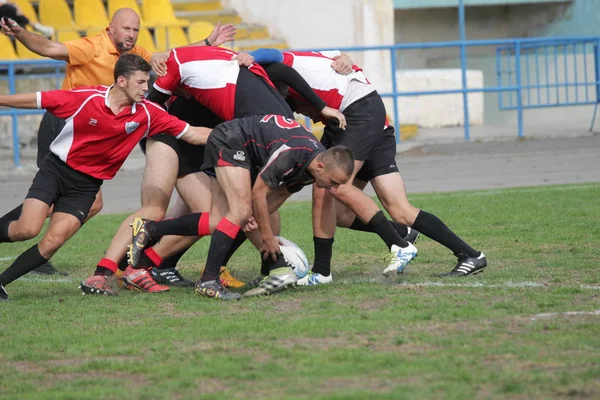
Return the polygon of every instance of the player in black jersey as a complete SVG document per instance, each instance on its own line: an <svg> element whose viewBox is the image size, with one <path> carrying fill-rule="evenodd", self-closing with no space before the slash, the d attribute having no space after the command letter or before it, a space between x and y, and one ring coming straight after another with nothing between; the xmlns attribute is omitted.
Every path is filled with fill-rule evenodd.
<svg viewBox="0 0 600 400"><path fill-rule="evenodd" d="M280 252L278 240L274 235L269 224L269 214L278 209L288 197L306 185L315 183L318 187L333 191L349 180L355 163L351 151L340 145L326 150L314 136L296 121L279 115L265 115L237 119L220 124L212 131L205 149L203 170L216 172L211 182L212 203L210 215L206 213L189 214L177 219L156 222L147 220L138 230L130 249L130 260L133 265L137 264L144 249L153 238L167 235L198 236L212 234L205 270L196 285L195 291L198 295L226 300L239 299L240 295L224 288L219 281L219 270L231 249L246 231L259 230L262 240L260 251L265 259L270 259L270 274L259 287L247 292L246 296L269 294L296 284L297 278L292 269L286 265Z"/></svg>

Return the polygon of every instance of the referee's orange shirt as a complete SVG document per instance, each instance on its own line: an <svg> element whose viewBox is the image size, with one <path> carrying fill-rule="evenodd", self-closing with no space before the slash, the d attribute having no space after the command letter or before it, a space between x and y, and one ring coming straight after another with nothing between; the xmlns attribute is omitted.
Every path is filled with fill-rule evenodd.
<svg viewBox="0 0 600 400"><path fill-rule="evenodd" d="M120 55L108 36L106 29L99 35L92 37L85 37L77 40L69 41L63 43L68 49L69 56L62 88L68 90L82 86L93 86L104 85L109 86L114 83L114 67ZM152 53L142 47L136 45L129 53L139 55L149 63Z"/></svg>

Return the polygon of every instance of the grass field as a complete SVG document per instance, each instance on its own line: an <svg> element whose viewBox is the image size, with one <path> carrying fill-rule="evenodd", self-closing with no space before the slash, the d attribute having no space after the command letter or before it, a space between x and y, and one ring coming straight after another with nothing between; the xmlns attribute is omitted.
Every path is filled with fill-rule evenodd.
<svg viewBox="0 0 600 400"><path fill-rule="evenodd" d="M396 282L388 282L381 277L385 247L374 235L340 230L334 246L334 285L294 289L266 298L245 299L233 304L197 298L190 290L177 289L157 296L123 291L118 297L82 296L77 286L95 268L123 216L101 216L92 220L53 260L56 266L71 273L67 278L26 277L7 287L12 301L0 303L0 399L188 399L192 398L413 399L585 399L600 398L600 184L589 184L411 196L412 203L438 215L469 242L486 253L490 264L484 273L464 279L439 279L435 275L453 268L455 260L447 249L423 237L418 243L419 257ZM312 258L312 241L309 203L288 203L282 211L283 235L299 244ZM256 253L246 244L229 264L235 275L244 279L253 278L259 269ZM208 240L204 240L185 256L183 275L196 278L204 260ZM4 268L32 243L0 244L0 268Z"/></svg>

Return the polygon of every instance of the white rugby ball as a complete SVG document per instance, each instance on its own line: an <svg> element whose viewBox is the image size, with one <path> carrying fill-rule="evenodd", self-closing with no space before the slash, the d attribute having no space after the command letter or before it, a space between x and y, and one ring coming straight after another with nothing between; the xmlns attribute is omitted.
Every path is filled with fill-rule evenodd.
<svg viewBox="0 0 600 400"><path fill-rule="evenodd" d="M283 237L279 236L278 238L283 245L280 245L280 250L287 262L294 270L299 280L308 274L309 270L309 263L307 258L303 251L296 244L289 240Z"/></svg>

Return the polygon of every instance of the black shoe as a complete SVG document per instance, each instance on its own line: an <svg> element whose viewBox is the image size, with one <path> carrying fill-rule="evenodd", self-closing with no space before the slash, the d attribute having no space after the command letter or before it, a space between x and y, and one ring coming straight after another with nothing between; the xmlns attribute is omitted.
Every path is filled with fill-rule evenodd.
<svg viewBox="0 0 600 400"><path fill-rule="evenodd" d="M480 253L479 257L471 257L459 256L457 264L452 271L437 275L440 277L461 277L465 276L472 275L482 272L487 265L487 260L484 254Z"/></svg>
<svg viewBox="0 0 600 400"><path fill-rule="evenodd" d="M413 245L416 244L417 241L420 235L420 232L416 230L409 227L407 227L408 232L404 239L406 241L413 244Z"/></svg>
<svg viewBox="0 0 600 400"><path fill-rule="evenodd" d="M159 270L153 267L150 271L155 281L159 284L177 287L194 287L195 282L186 279L180 274L178 270L174 268Z"/></svg>
<svg viewBox="0 0 600 400"><path fill-rule="evenodd" d="M55 275L68 276L68 273L60 271L54 268L54 267L50 261L49 259L48 261L32 271L33 272L38 274L51 275Z"/></svg>
<svg viewBox="0 0 600 400"><path fill-rule="evenodd" d="M8 295L5 289L1 284L0 286L0 301L6 300L10 300L9 299Z"/></svg>
<svg viewBox="0 0 600 400"><path fill-rule="evenodd" d="M198 296L212 298L223 300L240 300L242 296L238 293L234 293L229 291L224 287L221 284L219 280L213 280L204 282L198 281L195 285L195 292Z"/></svg>

